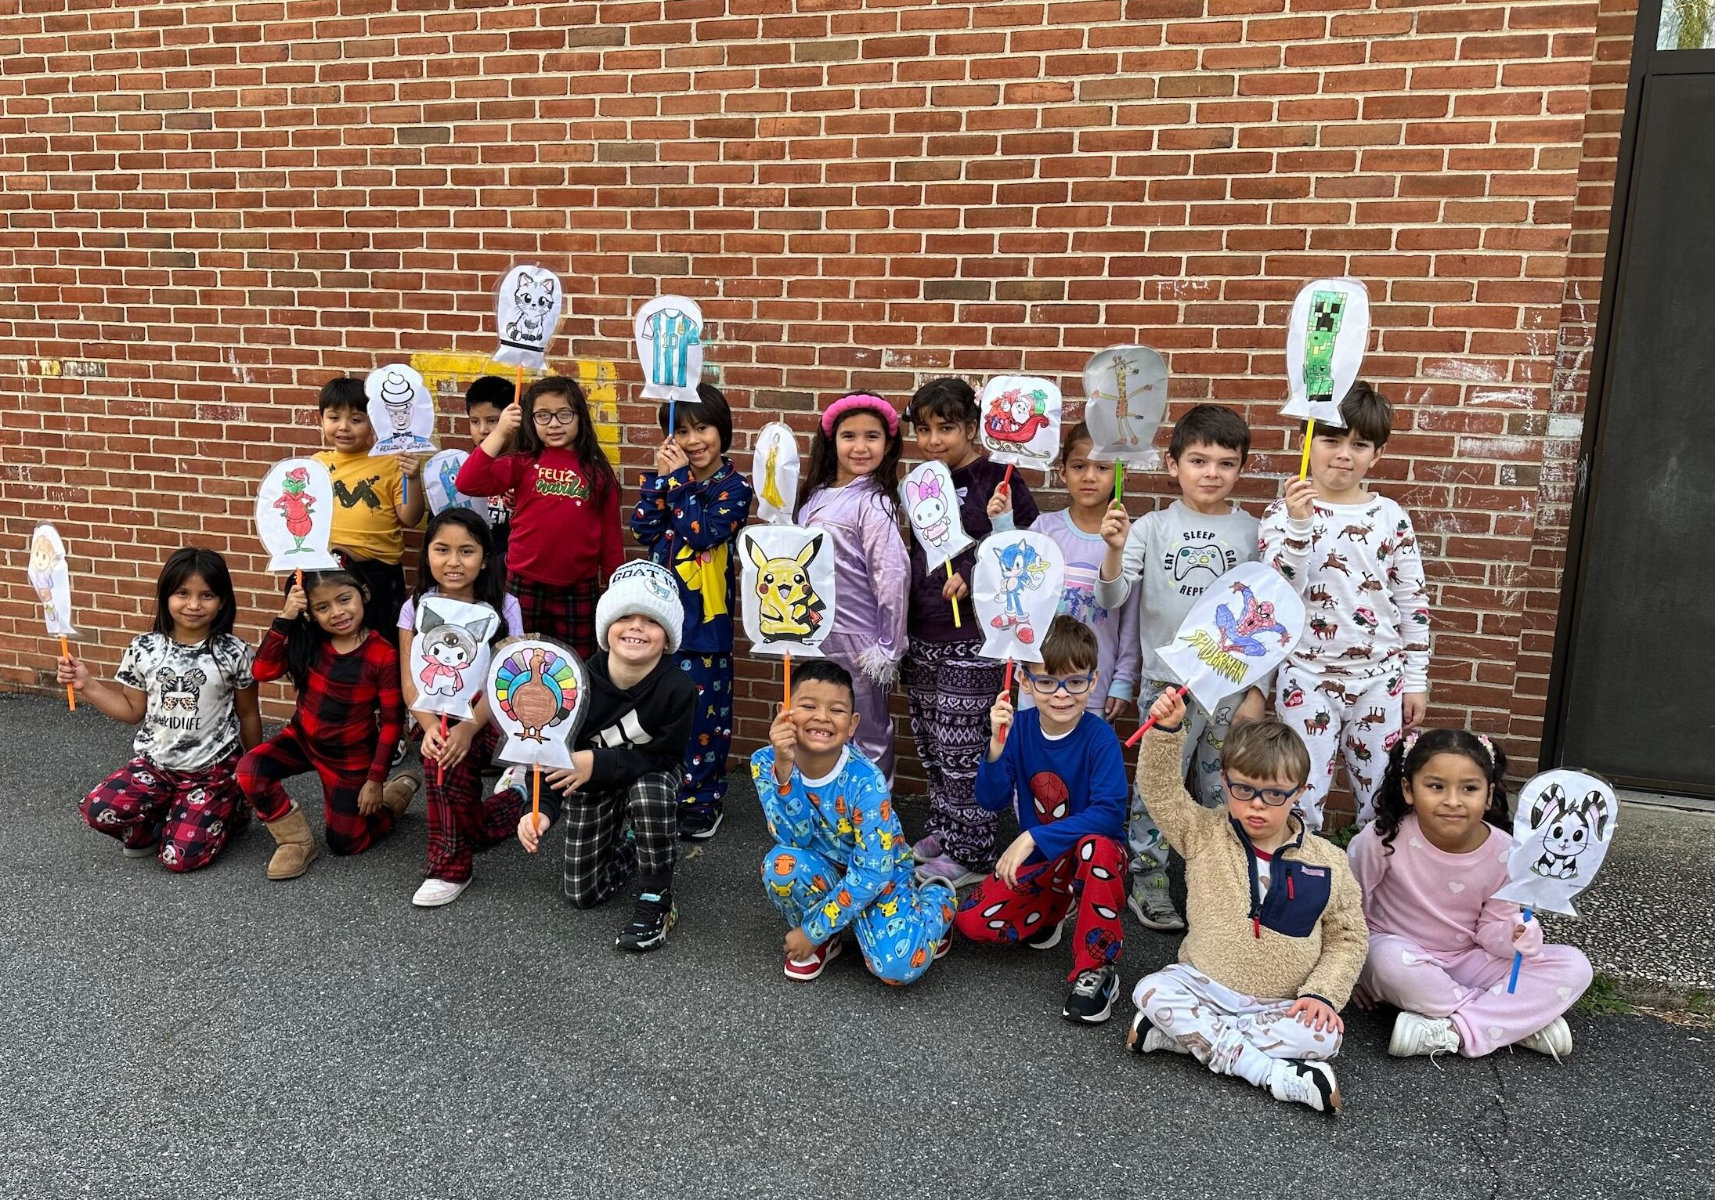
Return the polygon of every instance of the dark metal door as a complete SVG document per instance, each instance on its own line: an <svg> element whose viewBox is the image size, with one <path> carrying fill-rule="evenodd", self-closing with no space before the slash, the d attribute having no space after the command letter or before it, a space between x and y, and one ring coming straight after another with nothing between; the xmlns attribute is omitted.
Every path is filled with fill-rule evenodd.
<svg viewBox="0 0 1715 1200"><path fill-rule="evenodd" d="M1635 128L1617 258L1611 257L1605 369L1593 389L1583 521L1574 528L1576 571L1568 570L1564 586L1575 588L1561 631L1559 713L1545 749L1545 760L1589 767L1631 786L1684 793L1715 794L1715 506L1715 73L1685 69L1708 65L1707 53L1675 52L1634 75Z"/></svg>

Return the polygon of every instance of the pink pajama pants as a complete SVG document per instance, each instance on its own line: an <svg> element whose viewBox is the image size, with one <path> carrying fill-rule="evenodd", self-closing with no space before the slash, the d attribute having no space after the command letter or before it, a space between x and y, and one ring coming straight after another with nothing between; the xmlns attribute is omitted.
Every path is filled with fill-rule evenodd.
<svg viewBox="0 0 1715 1200"><path fill-rule="evenodd" d="M1537 956L1524 958L1515 993L1505 991L1513 960L1497 958L1480 946L1456 955L1433 954L1401 936L1373 934L1361 984L1376 998L1427 1017L1449 1018L1460 1035L1460 1055L1475 1058L1519 1041L1547 1026L1571 1007L1592 981L1592 969L1583 952L1565 945L1545 945Z"/></svg>

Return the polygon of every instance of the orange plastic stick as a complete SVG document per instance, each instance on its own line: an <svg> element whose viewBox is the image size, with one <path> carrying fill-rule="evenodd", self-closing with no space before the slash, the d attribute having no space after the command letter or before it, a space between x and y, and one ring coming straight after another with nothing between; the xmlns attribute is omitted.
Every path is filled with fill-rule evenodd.
<svg viewBox="0 0 1715 1200"><path fill-rule="evenodd" d="M533 765L532 780L532 830L536 829L536 821L540 814L539 799L540 765L538 763Z"/></svg>
<svg viewBox="0 0 1715 1200"><path fill-rule="evenodd" d="M791 656L787 652L784 656L784 681L785 705L789 710L791 706Z"/></svg>
<svg viewBox="0 0 1715 1200"><path fill-rule="evenodd" d="M1134 746L1156 722L1153 716L1141 725L1125 743L1128 748ZM1176 689L1176 694L1182 697L1188 689L1182 685Z"/></svg>
<svg viewBox="0 0 1715 1200"><path fill-rule="evenodd" d="M66 689L68 704L68 711L75 712L75 692L72 684L68 683ZM69 645L66 636L61 635L59 639L62 657L70 658Z"/></svg>

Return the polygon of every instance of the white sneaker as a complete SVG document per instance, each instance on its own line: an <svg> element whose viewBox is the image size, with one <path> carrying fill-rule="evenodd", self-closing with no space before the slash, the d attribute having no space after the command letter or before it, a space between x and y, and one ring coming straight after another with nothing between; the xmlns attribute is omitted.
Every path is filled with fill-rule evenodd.
<svg viewBox="0 0 1715 1200"><path fill-rule="evenodd" d="M1557 1018L1549 1025L1521 1040L1516 1044L1533 1051L1553 1057L1558 1062L1572 1053L1572 1038L1569 1027L1563 1018Z"/></svg>
<svg viewBox="0 0 1715 1200"><path fill-rule="evenodd" d="M469 881L457 882L433 878L426 878L412 897L412 905L428 908L443 906L450 903L457 898L468 885Z"/></svg>
<svg viewBox="0 0 1715 1200"><path fill-rule="evenodd" d="M1326 1063L1313 1060L1275 1060L1265 1087L1275 1099L1305 1105L1330 1116L1339 1112L1342 1103L1334 1073Z"/></svg>
<svg viewBox="0 0 1715 1200"><path fill-rule="evenodd" d="M1140 1010L1133 1019L1127 1041L1128 1051L1137 1054L1145 1054L1163 1051L1186 1055L1191 1053L1189 1049L1176 1039L1168 1035L1148 1020L1144 1012Z"/></svg>
<svg viewBox="0 0 1715 1200"><path fill-rule="evenodd" d="M1460 1046L1459 1033L1448 1018L1431 1018L1411 1011L1401 1011L1396 1018L1389 1045L1389 1054L1395 1057L1408 1057L1426 1055L1432 1057L1442 1053L1457 1053Z"/></svg>

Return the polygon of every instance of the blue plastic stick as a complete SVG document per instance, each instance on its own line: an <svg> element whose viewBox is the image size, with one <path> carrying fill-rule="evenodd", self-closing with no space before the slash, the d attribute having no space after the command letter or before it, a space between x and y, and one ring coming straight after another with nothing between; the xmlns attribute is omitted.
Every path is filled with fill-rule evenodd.
<svg viewBox="0 0 1715 1200"><path fill-rule="evenodd" d="M1510 974L1507 989L1509 995L1515 992L1522 964L1522 953L1516 951ZM1523 921L1527 922L1533 917L1533 908L1527 907L1522 910L1521 916Z"/></svg>

